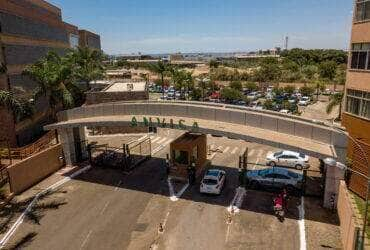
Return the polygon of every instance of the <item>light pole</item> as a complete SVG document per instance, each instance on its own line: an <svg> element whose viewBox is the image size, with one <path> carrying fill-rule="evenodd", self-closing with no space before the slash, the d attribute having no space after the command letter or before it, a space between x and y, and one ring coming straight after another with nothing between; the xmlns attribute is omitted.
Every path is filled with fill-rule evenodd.
<svg viewBox="0 0 370 250"><path fill-rule="evenodd" d="M363 250L365 240L366 230L368 218L368 205L370 186L370 180L369 176L366 175L354 170L350 168L346 168L348 170L359 175L363 177L367 180L366 196L365 203L365 210L364 214L362 231L361 240L361 246ZM342 130L333 126L331 126L334 130L339 132L347 136L360 150L362 154L363 154L366 161L366 165L368 169L368 173L370 173L370 164L369 159L365 151L362 146L358 143L358 141L348 134L346 133Z"/></svg>

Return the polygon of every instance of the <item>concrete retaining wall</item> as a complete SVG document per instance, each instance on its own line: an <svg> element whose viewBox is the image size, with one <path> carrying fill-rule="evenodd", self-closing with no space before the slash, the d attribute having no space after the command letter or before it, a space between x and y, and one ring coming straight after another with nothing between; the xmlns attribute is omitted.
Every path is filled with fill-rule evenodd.
<svg viewBox="0 0 370 250"><path fill-rule="evenodd" d="M136 92L87 92L86 95L86 104L88 105L104 103L123 101L138 100L145 100L149 99L149 95L148 91L140 91Z"/></svg>
<svg viewBox="0 0 370 250"><path fill-rule="evenodd" d="M36 154L17 163L12 165L7 168L9 175L10 184L11 192L18 194L24 191L37 183L42 180L46 177L55 172L63 166L63 162L58 158L63 155L62 146L58 144Z"/></svg>

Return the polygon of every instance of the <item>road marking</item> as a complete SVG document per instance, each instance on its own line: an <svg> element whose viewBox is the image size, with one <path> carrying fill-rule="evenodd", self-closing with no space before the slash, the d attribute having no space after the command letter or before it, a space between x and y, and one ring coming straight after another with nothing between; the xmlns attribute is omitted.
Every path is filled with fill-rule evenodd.
<svg viewBox="0 0 370 250"><path fill-rule="evenodd" d="M118 191L118 189L119 189L122 182L121 179L116 186L114 190L114 191Z"/></svg>
<svg viewBox="0 0 370 250"><path fill-rule="evenodd" d="M240 148L236 147L231 151L231 154L235 154L236 152L236 151Z"/></svg>
<svg viewBox="0 0 370 250"><path fill-rule="evenodd" d="M50 191L54 190L72 179L81 174L87 171L92 167L89 165L71 174L70 176L66 177L59 181L53 184L44 190L38 193L32 201L27 207L25 211L21 214L13 225L8 231L5 235L0 242L0 249L3 248L12 235L15 233L19 226L23 221L27 213L29 213L41 195L42 195Z"/></svg>
<svg viewBox="0 0 370 250"><path fill-rule="evenodd" d="M228 145L223 152L223 153L227 153L229 151L230 147Z"/></svg>
<svg viewBox="0 0 370 250"><path fill-rule="evenodd" d="M153 143L161 139L161 137L157 137L151 141Z"/></svg>
<svg viewBox="0 0 370 250"><path fill-rule="evenodd" d="M211 161L216 155L216 153L212 153L210 157L209 158Z"/></svg>
<svg viewBox="0 0 370 250"><path fill-rule="evenodd" d="M152 150L152 155L155 155L156 154L164 148L167 147L165 145L161 145Z"/></svg>
<svg viewBox="0 0 370 250"><path fill-rule="evenodd" d="M250 157L254 155L255 150L253 149L252 149L248 152L248 156L250 156Z"/></svg>
<svg viewBox="0 0 370 250"><path fill-rule="evenodd" d="M167 145L171 143L173 140L174 139L169 139L164 143L163 144L163 145Z"/></svg>
<svg viewBox="0 0 370 250"><path fill-rule="evenodd" d="M234 197L232 201L227 209L230 214L234 213L238 213L239 212L245 196L246 194L246 192L245 188L239 187L235 189L237 190L236 191Z"/></svg>
<svg viewBox="0 0 370 250"><path fill-rule="evenodd" d="M149 135L144 135L138 139L139 142L147 138L148 136Z"/></svg>
<svg viewBox="0 0 370 250"><path fill-rule="evenodd" d="M170 211L168 211L163 222L163 227L164 229L168 220L169 214L170 216Z"/></svg>
<svg viewBox="0 0 370 250"><path fill-rule="evenodd" d="M161 144L167 140L167 138L165 136L164 138L158 141L158 142L156 143Z"/></svg>
<svg viewBox="0 0 370 250"><path fill-rule="evenodd" d="M189 186L189 185L188 181L182 188L179 192L175 193L174 188L171 181L172 180L170 177L167 179L168 187L169 185L170 199L172 201L177 201L186 190Z"/></svg>
<svg viewBox="0 0 370 250"><path fill-rule="evenodd" d="M301 204L299 207L299 221L298 221L300 237L300 250L305 250L307 249L306 244L305 226L305 215L304 202L304 198L302 195L301 200Z"/></svg>
<svg viewBox="0 0 370 250"><path fill-rule="evenodd" d="M211 151L212 150L215 148L215 144L212 144L210 147Z"/></svg>
<svg viewBox="0 0 370 250"><path fill-rule="evenodd" d="M103 214L107 208L110 202L109 201L107 202L106 203L100 213L100 215L104 215Z"/></svg>
<svg viewBox="0 0 370 250"><path fill-rule="evenodd" d="M258 158L252 168L254 171L256 168L256 167L259 163L259 159Z"/></svg>
<svg viewBox="0 0 370 250"><path fill-rule="evenodd" d="M84 249L83 248L86 244L89 238L92 233L92 230L90 230L82 243L80 249Z"/></svg>
<svg viewBox="0 0 370 250"><path fill-rule="evenodd" d="M260 149L257 156L259 158L262 156L263 152L263 151L264 150Z"/></svg>

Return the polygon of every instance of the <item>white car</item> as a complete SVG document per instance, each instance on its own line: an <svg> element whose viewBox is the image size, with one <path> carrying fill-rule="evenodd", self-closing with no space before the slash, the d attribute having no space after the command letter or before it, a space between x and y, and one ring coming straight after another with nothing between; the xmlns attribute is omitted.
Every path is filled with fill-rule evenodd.
<svg viewBox="0 0 370 250"><path fill-rule="evenodd" d="M310 98L306 96L303 97L299 100L298 105L303 106L307 106L310 102Z"/></svg>
<svg viewBox="0 0 370 250"><path fill-rule="evenodd" d="M225 183L226 177L226 172L222 170L216 169L210 169L208 170L207 170L201 182L200 187L200 193L216 194L220 194L223 187Z"/></svg>
<svg viewBox="0 0 370 250"><path fill-rule="evenodd" d="M307 155L300 153L292 151L281 151L273 153L267 154L266 159L267 165L273 166L278 166L293 167L297 169L298 170L307 169L310 167L309 162L309 158Z"/></svg>
<svg viewBox="0 0 370 250"><path fill-rule="evenodd" d="M278 112L285 114L289 114L290 112L290 111L286 109L283 109Z"/></svg>

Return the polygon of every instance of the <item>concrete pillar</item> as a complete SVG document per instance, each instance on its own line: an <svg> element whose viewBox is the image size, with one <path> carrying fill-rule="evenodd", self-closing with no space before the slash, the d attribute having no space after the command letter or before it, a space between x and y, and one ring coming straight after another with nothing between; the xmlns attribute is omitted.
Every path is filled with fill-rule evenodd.
<svg viewBox="0 0 370 250"><path fill-rule="evenodd" d="M82 126L84 127L79 127L79 136L81 144L81 155L83 159L87 159L88 158L87 145L87 139L86 132L87 134L86 127Z"/></svg>
<svg viewBox="0 0 370 250"><path fill-rule="evenodd" d="M58 131L60 138L60 143L62 144L64 156L66 164L71 166L76 163L76 158L75 145L73 133L73 128L61 128L63 129L58 129Z"/></svg>
<svg viewBox="0 0 370 250"><path fill-rule="evenodd" d="M327 158L324 160L326 173L325 176L325 180L324 201L323 205L325 208L332 209L336 209L337 205L340 181L344 180L345 172L345 166L342 164L331 158Z"/></svg>

